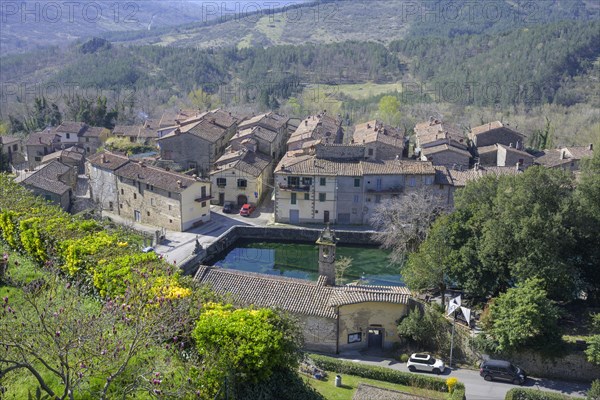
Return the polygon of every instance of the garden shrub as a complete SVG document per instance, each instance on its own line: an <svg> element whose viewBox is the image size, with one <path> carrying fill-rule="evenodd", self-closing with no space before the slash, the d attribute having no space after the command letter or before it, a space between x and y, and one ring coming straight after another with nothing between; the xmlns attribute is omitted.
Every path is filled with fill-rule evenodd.
<svg viewBox="0 0 600 400"><path fill-rule="evenodd" d="M385 367L374 366L339 360L334 358L320 355L311 354L310 357L317 366L325 370L352 375L409 386L442 392L449 392L447 384L444 379L405 372L400 371ZM451 394L450 399L455 400L463 399L465 394L465 389L464 384L458 382L454 388L454 392Z"/></svg>
<svg viewBox="0 0 600 400"><path fill-rule="evenodd" d="M566 400L583 399L578 397L573 397L561 394L548 392L536 389L514 388L509 390L505 396L505 400Z"/></svg>

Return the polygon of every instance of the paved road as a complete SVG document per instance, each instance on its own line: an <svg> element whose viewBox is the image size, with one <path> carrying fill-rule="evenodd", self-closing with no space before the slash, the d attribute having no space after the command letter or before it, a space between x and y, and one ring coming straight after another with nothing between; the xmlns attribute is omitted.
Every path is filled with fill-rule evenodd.
<svg viewBox="0 0 600 400"><path fill-rule="evenodd" d="M446 377L453 376L465 384L467 400L503 400L507 392L516 386L510 383L498 382L488 382L479 376L479 371L464 369L455 369L451 371L447 369L440 377ZM590 385L579 383L536 378L529 378L523 387L565 394L567 395L585 397L585 393L589 389ZM406 372L408 372L406 364L393 360L370 356L358 355L355 357L337 357L346 360L387 367Z"/></svg>

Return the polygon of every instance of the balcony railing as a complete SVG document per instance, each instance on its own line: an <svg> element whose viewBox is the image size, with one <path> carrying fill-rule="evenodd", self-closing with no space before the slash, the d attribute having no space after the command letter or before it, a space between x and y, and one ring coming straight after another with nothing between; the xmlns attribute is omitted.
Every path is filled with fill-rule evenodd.
<svg viewBox="0 0 600 400"><path fill-rule="evenodd" d="M206 200L211 200L213 197L211 195L207 195L203 197L202 196L198 196L194 201L199 202L208 201Z"/></svg>
<svg viewBox="0 0 600 400"><path fill-rule="evenodd" d="M310 189L310 185L289 185L281 183L279 183L279 187L280 189L285 191L300 192L308 192Z"/></svg>

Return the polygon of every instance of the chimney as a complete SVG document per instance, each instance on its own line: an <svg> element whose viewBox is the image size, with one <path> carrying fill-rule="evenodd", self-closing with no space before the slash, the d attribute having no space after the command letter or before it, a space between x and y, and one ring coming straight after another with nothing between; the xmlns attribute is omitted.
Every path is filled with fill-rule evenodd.
<svg viewBox="0 0 600 400"><path fill-rule="evenodd" d="M521 164L522 163L518 162L516 164L516 170L518 173L521 169L520 170Z"/></svg>
<svg viewBox="0 0 600 400"><path fill-rule="evenodd" d="M106 158L105 154L102 154L101 158L101 162L104 163L106 163Z"/></svg>
<svg viewBox="0 0 600 400"><path fill-rule="evenodd" d="M588 150L593 151L593 145L591 142L588 146Z"/></svg>
<svg viewBox="0 0 600 400"><path fill-rule="evenodd" d="M371 127L371 126L368 122L367 124L367 129L370 129Z"/></svg>
<svg viewBox="0 0 600 400"><path fill-rule="evenodd" d="M303 121L305 122L305 126L309 125L308 124L308 120Z"/></svg>
<svg viewBox="0 0 600 400"><path fill-rule="evenodd" d="M509 148L513 148L513 143L509 143Z"/></svg>
<svg viewBox="0 0 600 400"><path fill-rule="evenodd" d="M478 162L474 164L474 167L475 171L478 171L480 166L479 162Z"/></svg>
<svg viewBox="0 0 600 400"><path fill-rule="evenodd" d="M181 132L179 128L176 128L174 132L176 134L174 135L179 135Z"/></svg>
<svg viewBox="0 0 600 400"><path fill-rule="evenodd" d="M182 187L182 183L181 180L177 180L177 184L178 188L181 188Z"/></svg>
<svg viewBox="0 0 600 400"><path fill-rule="evenodd" d="M560 160L563 160L565 157L565 150L563 149L564 150L560 150Z"/></svg>

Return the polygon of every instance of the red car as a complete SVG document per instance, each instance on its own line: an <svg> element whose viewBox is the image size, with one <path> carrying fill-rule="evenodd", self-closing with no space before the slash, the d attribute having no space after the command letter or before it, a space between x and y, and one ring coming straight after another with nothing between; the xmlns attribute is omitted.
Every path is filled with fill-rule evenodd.
<svg viewBox="0 0 600 400"><path fill-rule="evenodd" d="M244 204L240 210L240 215L243 216L250 216L253 211L255 210L255 206L250 204Z"/></svg>

